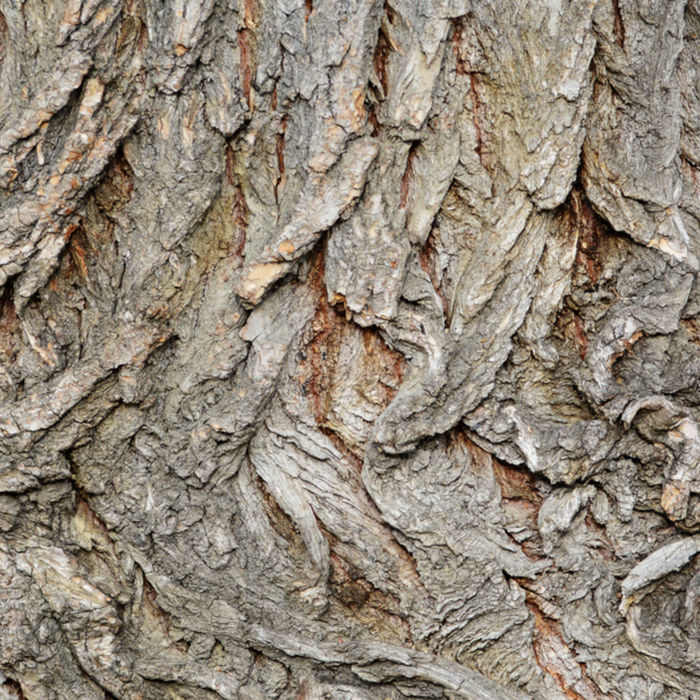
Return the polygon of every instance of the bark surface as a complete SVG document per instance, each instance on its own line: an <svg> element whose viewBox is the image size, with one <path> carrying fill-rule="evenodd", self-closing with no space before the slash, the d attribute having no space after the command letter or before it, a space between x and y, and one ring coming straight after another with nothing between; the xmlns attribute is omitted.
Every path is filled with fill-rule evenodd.
<svg viewBox="0 0 700 700"><path fill-rule="evenodd" d="M403 700L410 698L489 700L696 700L700 695L700 101L700 0L1 0L0 14L0 700Z"/></svg>

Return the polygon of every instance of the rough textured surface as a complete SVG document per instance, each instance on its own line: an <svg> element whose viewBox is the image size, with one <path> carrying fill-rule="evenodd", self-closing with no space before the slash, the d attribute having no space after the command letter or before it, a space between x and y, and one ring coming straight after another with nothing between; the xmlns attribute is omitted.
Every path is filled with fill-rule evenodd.
<svg viewBox="0 0 700 700"><path fill-rule="evenodd" d="M215 700L401 700L407 698L494 700L695 700L700 686L700 375L700 1L688 0L1 0L0 5L0 679L0 700Z"/></svg>

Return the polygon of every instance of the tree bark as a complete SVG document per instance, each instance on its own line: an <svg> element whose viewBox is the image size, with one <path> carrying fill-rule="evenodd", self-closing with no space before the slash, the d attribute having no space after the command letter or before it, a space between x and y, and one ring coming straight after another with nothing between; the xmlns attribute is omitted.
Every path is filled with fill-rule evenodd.
<svg viewBox="0 0 700 700"><path fill-rule="evenodd" d="M690 0L1 0L0 12L0 699L400 700L404 698L689 700L700 697L700 297L697 284L700 250L700 1Z"/></svg>

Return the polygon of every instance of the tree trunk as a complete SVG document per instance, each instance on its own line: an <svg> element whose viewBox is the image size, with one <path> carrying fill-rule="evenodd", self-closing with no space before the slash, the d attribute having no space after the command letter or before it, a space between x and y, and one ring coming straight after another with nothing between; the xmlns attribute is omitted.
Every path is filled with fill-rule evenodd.
<svg viewBox="0 0 700 700"><path fill-rule="evenodd" d="M0 157L0 699L401 700L405 698L690 700L700 697L700 298L696 283L700 241L700 0L85 0L1 0Z"/></svg>

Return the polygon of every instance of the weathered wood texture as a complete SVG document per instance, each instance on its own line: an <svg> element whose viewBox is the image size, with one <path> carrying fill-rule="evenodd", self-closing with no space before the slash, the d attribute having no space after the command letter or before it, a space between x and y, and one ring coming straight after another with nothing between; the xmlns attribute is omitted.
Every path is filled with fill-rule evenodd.
<svg viewBox="0 0 700 700"><path fill-rule="evenodd" d="M114 0L1 0L0 38L0 699L400 700L404 698L688 700L700 698L700 400L700 0Z"/></svg>

